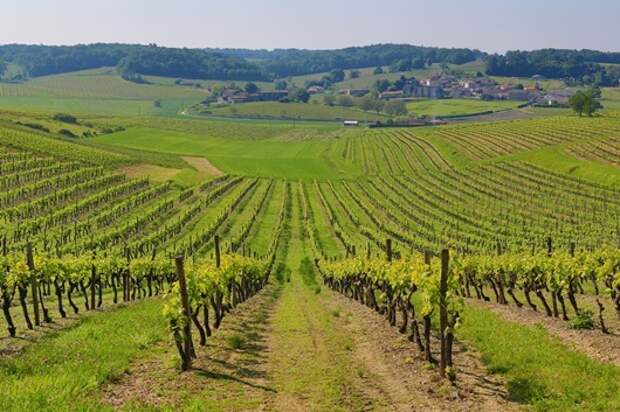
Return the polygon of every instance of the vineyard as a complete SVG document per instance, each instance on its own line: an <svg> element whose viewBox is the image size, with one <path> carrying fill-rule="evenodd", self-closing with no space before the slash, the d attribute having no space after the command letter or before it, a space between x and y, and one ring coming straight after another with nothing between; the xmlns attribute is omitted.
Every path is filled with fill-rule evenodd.
<svg viewBox="0 0 620 412"><path fill-rule="evenodd" d="M399 370L444 389L411 392L440 408L468 409L479 404L486 410L513 410L515 401L543 410L565 410L567 404L591 410L620 409L618 339L620 321L620 188L553 170L514 156L555 146L580 158L617 165L619 153L613 139L620 129L618 116L590 119L571 117L412 129L363 129L339 133L330 127L298 130L294 127L175 120L153 120L148 129L138 120L124 122L130 131L97 137L93 143L74 142L12 127L0 127L0 210L2 325L0 376L0 407L60 409L75 395L84 409L146 406L196 408L203 402L233 410L254 409L265 403L278 410L328 409L339 404L346 391L345 410L393 409L396 399L409 403L408 390L390 386L389 374ZM66 320L71 334L98 317L105 320L144 316L144 324L119 324L118 334L153 331L132 347L114 341L127 352L125 364L102 363L89 387L86 374L70 382L45 382L43 391L63 393L56 398L42 398L34 381L52 370L31 371L27 360L37 357L37 348L54 338L38 341L40 331ZM470 350L483 352L483 363L498 362L502 323L490 310L523 313L562 328L595 335L601 352L611 347L606 360L564 347L557 349L558 361L580 355L583 368L561 365L558 388L548 370L531 362L531 371L503 365L490 374ZM194 185L125 176L118 168L138 163L201 153L227 174L211 177ZM130 369L152 386L150 393L171 394L187 383L188 398L174 398L167 404L126 392L143 382L132 381ZM388 342L398 342L402 352L355 352L352 348L378 347L375 341L359 340L375 331ZM495 374L506 375L509 389L482 390L471 376L494 382ZM372 363L373 357L395 356L399 359L381 367ZM496 334L475 330L484 322L495 322ZM273 153L275 165L253 174ZM379 376L383 386L376 390L368 376ZM287 176L287 162L298 163L293 176ZM573 392L575 375L586 389ZM536 388L514 387L528 378ZM273 369L244 374L241 370L264 367ZM220 345L229 345L233 354L224 355ZM195 388L212 384L208 395ZM230 378L229 364L241 365ZM235 157L244 146L249 157ZM253 129L253 138L237 137ZM272 381L276 395L265 389ZM77 388L64 391L61 383Z"/></svg>

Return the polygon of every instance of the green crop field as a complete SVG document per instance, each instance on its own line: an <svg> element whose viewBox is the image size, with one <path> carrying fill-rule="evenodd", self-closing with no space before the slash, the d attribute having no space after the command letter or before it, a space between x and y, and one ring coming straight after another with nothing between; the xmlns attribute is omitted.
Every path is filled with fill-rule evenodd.
<svg viewBox="0 0 620 412"><path fill-rule="evenodd" d="M174 85L174 79L147 77L152 85L129 84L106 68L30 80L22 85L0 85L0 301L0 408L4 410L410 410L464 410L611 411L620 409L620 254L618 250L620 196L620 115L615 111L616 89L603 90L605 110L592 117L580 117L565 110L523 109L531 118L422 127L344 127L335 119L383 120L383 116L318 104L251 103L210 109L210 116L189 109L205 97L205 90ZM516 103L450 99L408 102L410 112L432 116L448 116L511 109ZM481 62L473 62L461 70L479 71ZM374 77L364 69L360 86ZM69 123L58 111L77 116ZM204 88L226 82L205 82Z"/></svg>

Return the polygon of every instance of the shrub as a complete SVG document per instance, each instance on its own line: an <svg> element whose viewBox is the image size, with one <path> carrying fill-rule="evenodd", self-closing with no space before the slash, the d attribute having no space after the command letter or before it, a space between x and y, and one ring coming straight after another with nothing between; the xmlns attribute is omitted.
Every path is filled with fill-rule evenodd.
<svg viewBox="0 0 620 412"><path fill-rule="evenodd" d="M54 120L66 123L73 124L77 124L78 122L76 117L72 115L68 114L58 113L53 116Z"/></svg>
<svg viewBox="0 0 620 412"><path fill-rule="evenodd" d="M593 312L590 310L580 310L577 316L573 319L569 321L569 329L594 329Z"/></svg>
<svg viewBox="0 0 620 412"><path fill-rule="evenodd" d="M76 138L77 136L71 131L66 129L62 129L58 131L58 135L59 133L60 135L72 138Z"/></svg>
<svg viewBox="0 0 620 412"><path fill-rule="evenodd" d="M36 130L37 130L50 133L49 132L51 131L48 128L42 125L35 123L23 123L18 121L17 124Z"/></svg>
<svg viewBox="0 0 620 412"><path fill-rule="evenodd" d="M233 348L234 349L240 349L244 346L245 341L243 337L238 335L233 335L227 338L227 339L229 346Z"/></svg>

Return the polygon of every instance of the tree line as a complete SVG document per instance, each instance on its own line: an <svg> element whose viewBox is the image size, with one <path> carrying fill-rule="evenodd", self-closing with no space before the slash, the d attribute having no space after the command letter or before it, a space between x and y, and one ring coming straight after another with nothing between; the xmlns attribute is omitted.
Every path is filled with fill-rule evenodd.
<svg viewBox="0 0 620 412"><path fill-rule="evenodd" d="M455 48L448 48L426 47L404 44L378 44L361 47L352 47L334 50L277 49L273 50L225 49L208 49L228 55L257 61L260 66L277 77L284 77L337 70L362 68L375 66L392 65L399 62L406 66L410 66L413 62L417 65L423 64L442 63L462 64L484 57L486 54L478 50Z"/></svg>
<svg viewBox="0 0 620 412"><path fill-rule="evenodd" d="M532 51L510 51L503 55L490 55L486 57L486 71L488 75L526 77L538 75L549 78L566 79L567 83L576 85L583 84L598 86L609 86L618 84L620 77L620 69L602 66L606 63L620 63L620 53L610 53L588 50L575 50L544 49Z"/></svg>
<svg viewBox="0 0 620 412"><path fill-rule="evenodd" d="M269 80L273 77L256 65L242 58L198 49L165 48L155 45L99 44L63 46L29 45L8 45L0 46L0 60L17 64L31 77L36 77L109 66L118 68L119 72L128 80L140 82L142 78L138 75L152 75L173 77L202 78L225 80Z"/></svg>
<svg viewBox="0 0 620 412"><path fill-rule="evenodd" d="M132 81L142 81L141 75L156 75L172 77L226 80L266 81L297 75L325 72L341 75L343 70L352 70L352 74L359 74L355 68L388 66L392 72L422 68L434 63L447 64L462 64L485 58L487 75L528 77L538 75L550 78L560 78L577 85L582 84L605 86L618 84L620 77L620 68L603 64L620 64L620 53L583 50L546 49L531 51L510 51L503 55L490 55L475 49L425 47L403 44L380 44L331 50L278 49L273 50L168 48L155 45L144 45L97 43L88 45L58 46L13 44L0 46L0 61L16 64L30 77L35 77L103 67L117 67L123 76ZM0 72L4 72L7 64L0 64ZM336 78L330 78L331 82L340 81Z"/></svg>

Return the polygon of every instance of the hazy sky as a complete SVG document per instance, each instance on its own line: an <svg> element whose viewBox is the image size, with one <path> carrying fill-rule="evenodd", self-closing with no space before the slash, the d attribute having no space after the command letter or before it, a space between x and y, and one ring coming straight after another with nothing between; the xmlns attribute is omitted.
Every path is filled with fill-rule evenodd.
<svg viewBox="0 0 620 412"><path fill-rule="evenodd" d="M530 49L547 47L580 48L620 51L620 0L355 0L179 0L1 0L0 43L68 44L98 42L155 43L168 46L268 48L331 48L387 42L409 43L420 45L477 48L492 52L513 49Z"/></svg>

